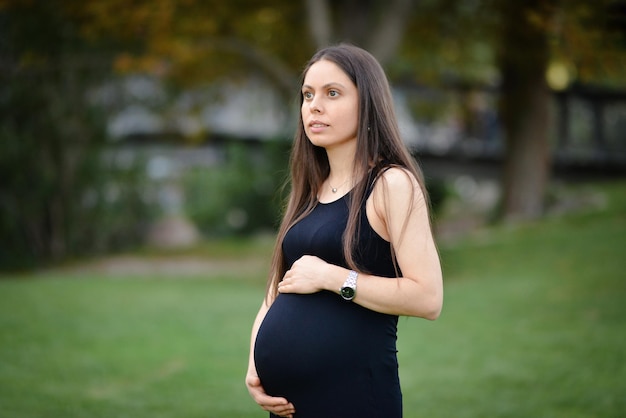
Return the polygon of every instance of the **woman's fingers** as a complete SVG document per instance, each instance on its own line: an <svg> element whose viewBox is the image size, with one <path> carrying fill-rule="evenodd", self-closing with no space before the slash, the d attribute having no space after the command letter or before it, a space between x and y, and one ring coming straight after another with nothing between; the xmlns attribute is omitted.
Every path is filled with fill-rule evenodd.
<svg viewBox="0 0 626 418"><path fill-rule="evenodd" d="M274 397L266 394L260 380L257 376L249 376L246 381L250 393L254 400L259 405L265 410L273 413L273 414L286 417L291 418L295 410L293 404L289 403L288 400L282 397Z"/></svg>

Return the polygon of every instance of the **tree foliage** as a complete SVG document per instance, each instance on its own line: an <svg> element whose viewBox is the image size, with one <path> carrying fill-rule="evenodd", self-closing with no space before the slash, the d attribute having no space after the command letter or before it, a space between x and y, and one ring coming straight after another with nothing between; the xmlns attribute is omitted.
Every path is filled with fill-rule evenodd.
<svg viewBox="0 0 626 418"><path fill-rule="evenodd" d="M626 10L624 1L604 0L597 2L573 0L502 1L488 0L455 0L433 1L421 1L410 24L400 55L400 65L394 69L400 77L424 83L459 83L479 90L484 88L497 89L500 97L499 116L505 136L505 154L502 185L503 193L502 215L511 218L526 218L539 216L543 212L544 198L551 162L549 138L550 117L550 87L563 89L574 84L592 84L618 88L626 87L626 24Z"/></svg>
<svg viewBox="0 0 626 418"><path fill-rule="evenodd" d="M300 24L303 11L301 3L277 0L262 2L247 0L238 0L226 2L215 0L136 0L130 8L126 1L119 0L87 1L78 13L84 21L83 34L90 39L112 39L127 46L119 49L115 59L115 68L119 71L144 71L173 80L185 86L202 84L225 78L234 79L261 72L282 91L293 89L298 70L312 50L304 27Z"/></svg>
<svg viewBox="0 0 626 418"><path fill-rule="evenodd" d="M103 158L106 142L104 115L89 102L88 90L109 75L105 46L98 47L101 54L94 54L94 45L84 41L79 34L80 22L72 19L72 3L58 2L35 3L27 2L4 2L0 11L3 44L0 53L0 179L0 231L3 241L0 257L0 268L18 268L65 258L72 255L106 251L136 242L140 235L143 219L147 219L147 208L134 181L140 177L132 164L119 170L115 158Z"/></svg>

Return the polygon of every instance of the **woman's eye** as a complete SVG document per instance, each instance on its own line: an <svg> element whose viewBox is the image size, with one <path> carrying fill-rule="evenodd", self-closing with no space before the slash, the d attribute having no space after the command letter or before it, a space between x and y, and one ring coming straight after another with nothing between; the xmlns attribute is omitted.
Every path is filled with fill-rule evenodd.
<svg viewBox="0 0 626 418"><path fill-rule="evenodd" d="M339 92L335 90L330 90L328 94L329 94L330 97L335 97L339 95Z"/></svg>
<svg viewBox="0 0 626 418"><path fill-rule="evenodd" d="M313 96L314 95L310 92L305 92L304 91L303 96L306 100L310 100Z"/></svg>

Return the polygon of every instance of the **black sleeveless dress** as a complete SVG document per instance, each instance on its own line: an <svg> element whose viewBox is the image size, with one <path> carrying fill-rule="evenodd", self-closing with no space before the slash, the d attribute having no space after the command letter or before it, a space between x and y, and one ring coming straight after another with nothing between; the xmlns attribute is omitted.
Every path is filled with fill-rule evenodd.
<svg viewBox="0 0 626 418"><path fill-rule="evenodd" d="M324 291L309 295L279 294L267 313L258 331L254 352L256 367L262 384L269 395L284 397L295 405L295 418L398 418L402 416L402 402L396 352L397 316L378 313L342 299L338 294ZM318 203L312 212L288 231L282 246L288 267L303 255L314 255L330 263L347 267L342 250L342 234L346 227L350 192L339 200L326 204ZM358 244L355 259L361 270L379 276L396 277L389 244L372 229L367 219L364 200L362 204ZM367 196L371 193L373 183L368 179L370 184Z"/></svg>

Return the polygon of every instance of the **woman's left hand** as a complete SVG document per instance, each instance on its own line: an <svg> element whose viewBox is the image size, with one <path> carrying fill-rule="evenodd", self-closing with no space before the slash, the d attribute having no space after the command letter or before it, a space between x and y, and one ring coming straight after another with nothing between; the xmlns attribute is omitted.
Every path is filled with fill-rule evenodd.
<svg viewBox="0 0 626 418"><path fill-rule="evenodd" d="M285 274L282 281L278 284L278 291L281 293L289 293L308 294L315 293L323 289L323 281L329 264L315 256L305 255L293 263L292 267Z"/></svg>

